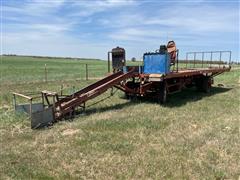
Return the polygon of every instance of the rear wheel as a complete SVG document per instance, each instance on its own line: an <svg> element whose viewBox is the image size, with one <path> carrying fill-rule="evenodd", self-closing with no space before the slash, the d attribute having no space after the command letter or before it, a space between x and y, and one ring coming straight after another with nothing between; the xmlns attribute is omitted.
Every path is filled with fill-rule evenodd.
<svg viewBox="0 0 240 180"><path fill-rule="evenodd" d="M203 77L196 80L196 86L198 90L204 92L209 93L211 88L212 81L212 77Z"/></svg>

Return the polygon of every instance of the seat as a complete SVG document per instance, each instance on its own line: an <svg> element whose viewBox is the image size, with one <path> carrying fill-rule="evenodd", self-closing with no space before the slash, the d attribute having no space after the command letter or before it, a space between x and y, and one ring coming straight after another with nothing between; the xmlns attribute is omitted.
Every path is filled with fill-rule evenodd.
<svg viewBox="0 0 240 180"><path fill-rule="evenodd" d="M167 50L170 56L170 59L171 65L174 65L177 57L177 50L176 45L174 41L169 41L167 45Z"/></svg>

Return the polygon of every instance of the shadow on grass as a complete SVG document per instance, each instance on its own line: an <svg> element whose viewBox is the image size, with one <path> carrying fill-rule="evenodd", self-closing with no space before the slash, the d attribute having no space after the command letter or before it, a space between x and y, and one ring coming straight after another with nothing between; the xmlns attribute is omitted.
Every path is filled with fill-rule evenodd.
<svg viewBox="0 0 240 180"><path fill-rule="evenodd" d="M84 114L88 115L93 114L97 112L103 112L111 110L117 110L128 107L138 104L141 101L129 101L119 104L117 104L113 106L99 107L101 108L97 107L99 108L96 107L95 109L95 107L90 109L86 109L84 113Z"/></svg>
<svg viewBox="0 0 240 180"><path fill-rule="evenodd" d="M203 99L203 98L226 92L232 89L233 88L214 87L213 86L210 93L205 93L197 91L196 90L195 88L186 89L178 93L172 94L168 96L168 100L167 101L163 106L173 108L171 107L176 107L181 106L187 104L185 103L194 102ZM86 110L84 113L85 115L89 115L98 112L103 112L113 110L117 110L135 105L141 102L152 104L153 103L157 103L155 99L150 98L136 98L126 102L125 103L117 104L113 106L102 107L87 109Z"/></svg>
<svg viewBox="0 0 240 180"><path fill-rule="evenodd" d="M222 93L226 92L232 89L232 88L214 87L212 87L210 92L208 93L201 92L196 90L196 88L192 87L194 88L189 88L185 89L180 92L173 94L168 95L167 100L167 102L161 106L167 107L171 107L169 108L175 107L182 106L186 104L191 102L195 102L204 98L207 97ZM155 99L151 99L143 98L141 101L143 102L154 103L154 102L157 103Z"/></svg>
<svg viewBox="0 0 240 180"><path fill-rule="evenodd" d="M194 88L186 89L180 92L175 94L169 95L167 103L164 105L167 107L175 107L185 105L186 103L193 102L200 100L206 97L212 96L218 94L226 92L232 89L232 88L214 87L212 87L210 92L208 93L200 92L198 91Z"/></svg>

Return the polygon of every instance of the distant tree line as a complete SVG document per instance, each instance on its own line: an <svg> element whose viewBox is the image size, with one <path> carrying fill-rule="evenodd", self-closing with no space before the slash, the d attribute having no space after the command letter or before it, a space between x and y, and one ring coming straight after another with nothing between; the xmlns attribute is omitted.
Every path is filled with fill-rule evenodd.
<svg viewBox="0 0 240 180"><path fill-rule="evenodd" d="M2 54L2 56L18 56L15 54Z"/></svg>
<svg viewBox="0 0 240 180"><path fill-rule="evenodd" d="M24 57L39 58L55 59L62 59L77 60L99 60L101 59L87 58L81 58L67 57L62 57L48 56L39 56L27 55L23 55L9 54L2 54L2 56L13 56Z"/></svg>

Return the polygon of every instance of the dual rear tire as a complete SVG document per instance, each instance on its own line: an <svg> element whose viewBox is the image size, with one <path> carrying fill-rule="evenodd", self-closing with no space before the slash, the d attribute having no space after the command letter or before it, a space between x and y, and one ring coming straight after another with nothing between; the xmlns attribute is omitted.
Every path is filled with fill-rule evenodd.
<svg viewBox="0 0 240 180"><path fill-rule="evenodd" d="M200 77L202 78L198 78L196 81L196 86L198 90L206 93L209 93L211 89L212 82L212 80L213 82L212 77Z"/></svg>

